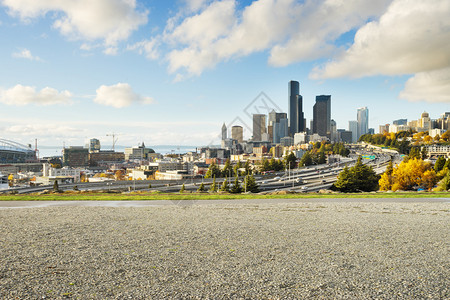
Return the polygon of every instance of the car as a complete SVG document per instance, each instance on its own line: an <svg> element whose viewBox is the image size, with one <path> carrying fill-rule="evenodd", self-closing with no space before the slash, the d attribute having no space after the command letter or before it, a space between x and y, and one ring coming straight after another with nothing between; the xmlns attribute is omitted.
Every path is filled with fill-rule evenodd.
<svg viewBox="0 0 450 300"><path fill-rule="evenodd" d="M278 176L273 179L275 180L281 180L281 177Z"/></svg>
<svg viewBox="0 0 450 300"><path fill-rule="evenodd" d="M308 187L306 186L302 186L301 189L302 190L306 191L307 189L308 191Z"/></svg>
<svg viewBox="0 0 450 300"><path fill-rule="evenodd" d="M326 180L324 179L320 182L325 183L326 183Z"/></svg>

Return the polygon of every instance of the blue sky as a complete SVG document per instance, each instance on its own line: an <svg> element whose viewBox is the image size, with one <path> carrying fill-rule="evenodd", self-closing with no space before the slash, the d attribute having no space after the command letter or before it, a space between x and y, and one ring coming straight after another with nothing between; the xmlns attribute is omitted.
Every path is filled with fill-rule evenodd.
<svg viewBox="0 0 450 300"><path fill-rule="evenodd" d="M270 98L269 105L287 112L288 80L299 80L304 103L304 111L309 124L316 95L332 94L332 117L340 128L348 129L348 121L356 119L356 109L366 105L369 109L369 126L374 128L398 118L417 119L424 110L434 119L450 108L450 0L423 1L419 0L314 0L305 1L283 0L234 1L192 0L163 1L157 0L39 0L0 0L0 137L28 144L37 139L41 146L83 145L89 138L99 138L103 146L110 145L109 133L118 133L118 144L130 146L144 141L148 145L205 145L217 142L222 124L251 125L250 115L263 105L258 97L262 91ZM245 136L250 137L251 133L246 129Z"/></svg>

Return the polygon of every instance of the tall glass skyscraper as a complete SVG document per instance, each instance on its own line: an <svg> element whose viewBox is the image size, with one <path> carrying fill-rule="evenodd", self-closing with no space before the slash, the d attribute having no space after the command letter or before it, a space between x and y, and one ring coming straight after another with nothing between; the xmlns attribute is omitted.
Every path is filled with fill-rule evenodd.
<svg viewBox="0 0 450 300"><path fill-rule="evenodd" d="M325 136L331 139L331 95L321 95L316 97L316 102L313 108L313 133L317 133L321 136Z"/></svg>
<svg viewBox="0 0 450 300"><path fill-rule="evenodd" d="M357 108L357 121L358 125L357 130L357 141L363 135L369 133L369 124L368 126L369 118L369 112L367 107Z"/></svg>
<svg viewBox="0 0 450 300"><path fill-rule="evenodd" d="M305 131L305 124L304 115L302 107L303 101L302 97L299 93L299 82L295 81L290 81L288 86L289 94L289 117L288 121L289 129L289 134L292 138L297 132L301 132Z"/></svg>

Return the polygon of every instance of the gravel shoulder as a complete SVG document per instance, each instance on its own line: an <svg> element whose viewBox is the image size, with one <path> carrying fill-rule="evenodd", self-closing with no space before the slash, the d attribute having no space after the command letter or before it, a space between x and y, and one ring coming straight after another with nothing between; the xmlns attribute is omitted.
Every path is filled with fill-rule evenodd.
<svg viewBox="0 0 450 300"><path fill-rule="evenodd" d="M450 208L448 203L334 202L310 202L312 203L210 204L183 206L173 205L138 207L88 207L72 206L0 209L0 299L61 299L68 298L93 299L156 298L265 299L307 298L312 299L414 299L450 299Z"/></svg>

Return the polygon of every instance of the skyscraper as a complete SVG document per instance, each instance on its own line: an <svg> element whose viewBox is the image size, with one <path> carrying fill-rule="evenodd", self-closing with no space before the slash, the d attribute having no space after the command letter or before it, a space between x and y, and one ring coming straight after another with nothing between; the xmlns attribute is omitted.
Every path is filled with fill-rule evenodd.
<svg viewBox="0 0 450 300"><path fill-rule="evenodd" d="M316 97L316 102L313 108L313 133L317 133L321 136L326 136L331 139L331 95L321 95Z"/></svg>
<svg viewBox="0 0 450 300"><path fill-rule="evenodd" d="M278 113L273 110L269 113L269 128L271 127L272 128L272 132L271 141L274 143L280 143L280 139L288 135L288 125L287 114L285 113Z"/></svg>
<svg viewBox="0 0 450 300"><path fill-rule="evenodd" d="M357 141L363 135L369 133L369 127L368 123L369 119L369 112L367 107L357 108L357 124L358 122L357 129Z"/></svg>
<svg viewBox="0 0 450 300"><path fill-rule="evenodd" d="M238 141L238 143L242 143L243 141L243 128L242 126L234 125L236 126L232 126L231 133L232 139L234 139Z"/></svg>
<svg viewBox="0 0 450 300"><path fill-rule="evenodd" d="M223 132L221 133L222 139L222 140L226 140L227 138L227 128L224 122L221 130Z"/></svg>
<svg viewBox="0 0 450 300"><path fill-rule="evenodd" d="M349 121L349 131L352 132L352 143L356 143L358 139L358 122L356 121Z"/></svg>
<svg viewBox="0 0 450 300"><path fill-rule="evenodd" d="M290 81L288 86L289 98L289 118L288 122L289 128L289 134L292 138L295 134L295 133L305 131L305 123L303 109L302 110L303 101L302 97L299 93L299 82L295 81Z"/></svg>
<svg viewBox="0 0 450 300"><path fill-rule="evenodd" d="M262 138L263 134L267 132L266 127L266 115L262 114L253 114L253 141L262 141Z"/></svg>

